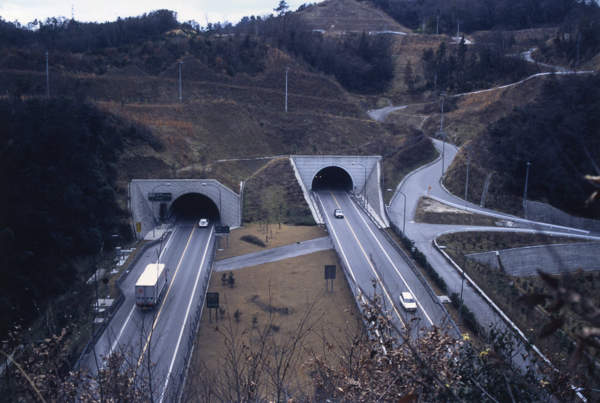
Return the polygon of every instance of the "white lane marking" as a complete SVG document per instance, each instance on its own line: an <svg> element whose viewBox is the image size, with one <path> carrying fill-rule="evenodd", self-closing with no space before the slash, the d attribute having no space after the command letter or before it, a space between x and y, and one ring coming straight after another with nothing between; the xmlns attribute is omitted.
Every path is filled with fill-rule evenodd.
<svg viewBox="0 0 600 403"><path fill-rule="evenodd" d="M350 264L344 252L338 237L335 231L335 230L331 224L329 216L325 213L325 217L329 223L329 227L336 239L338 246L339 244L340 251L346 262L347 267L351 274L355 284L358 289L358 283L356 279ZM325 207L322 200L320 196L319 197L319 202L320 202L324 212L326 211ZM363 297L363 301L364 303L364 299Z"/></svg>
<svg viewBox="0 0 600 403"><path fill-rule="evenodd" d="M423 312L429 321L432 326L433 324L431 319L422 305L418 300L414 292L410 288L398 269L390 257L376 237L368 225L363 216L347 193L346 196L355 210L356 210L358 214L373 237L373 238L378 244L385 255L407 288L410 292L417 303L421 308Z"/></svg>
<svg viewBox="0 0 600 403"><path fill-rule="evenodd" d="M196 280L189 302L185 315L184 321L182 325L179 337L170 367L166 376L165 385L162 391L159 403L163 403L164 396L169 383L170 377L178 351L184 331L186 328L186 324L193 300L193 296L195 295L196 289L199 283L199 279L205 260L210 243L211 245L212 234L214 229L214 225L210 231L207 244L205 250L200 266L198 270L198 274Z"/></svg>
<svg viewBox="0 0 600 403"><path fill-rule="evenodd" d="M112 354L115 348L118 343L120 338L123 334L124 330L129 322L135 309L135 304L134 302L133 307L128 316L124 324L120 330L115 340L111 346L108 355ZM179 228L179 226L177 226L174 231L167 244L159 256L158 261L160 261L160 260L170 245L174 237L175 239L175 234Z"/></svg>

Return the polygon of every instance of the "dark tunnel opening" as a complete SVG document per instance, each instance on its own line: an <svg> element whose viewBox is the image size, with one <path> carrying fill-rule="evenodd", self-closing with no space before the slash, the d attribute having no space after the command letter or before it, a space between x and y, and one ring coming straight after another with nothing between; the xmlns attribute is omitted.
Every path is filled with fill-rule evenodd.
<svg viewBox="0 0 600 403"><path fill-rule="evenodd" d="M204 195L196 193L188 193L177 198L172 204L169 211L169 218L189 220L188 219L198 220L202 218L206 218L213 222L219 222L220 218L218 207L210 198Z"/></svg>
<svg viewBox="0 0 600 403"><path fill-rule="evenodd" d="M344 169L337 167L326 167L318 172L313 179L312 184L312 189L317 191L320 190L341 190L348 191L353 189L353 183L351 177Z"/></svg>

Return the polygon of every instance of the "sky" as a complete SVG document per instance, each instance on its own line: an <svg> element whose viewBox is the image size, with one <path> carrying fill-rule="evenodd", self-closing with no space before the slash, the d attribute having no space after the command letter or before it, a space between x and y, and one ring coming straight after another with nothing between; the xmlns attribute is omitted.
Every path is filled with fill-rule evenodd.
<svg viewBox="0 0 600 403"><path fill-rule="evenodd" d="M114 21L119 17L123 18L135 16L161 9L167 9L177 12L179 22L194 20L202 26L206 26L207 22L230 22L235 24L244 16L261 16L274 13L273 9L278 6L279 0L171 0L167 1L161 0L105 0L101 1L81 0L0 0L0 17L6 21L13 22L17 20L24 25L37 19L42 21L49 17L61 17L71 18L71 6L73 6L75 20L83 22L99 22ZM317 1L287 0L290 10L295 11L302 3L310 4Z"/></svg>

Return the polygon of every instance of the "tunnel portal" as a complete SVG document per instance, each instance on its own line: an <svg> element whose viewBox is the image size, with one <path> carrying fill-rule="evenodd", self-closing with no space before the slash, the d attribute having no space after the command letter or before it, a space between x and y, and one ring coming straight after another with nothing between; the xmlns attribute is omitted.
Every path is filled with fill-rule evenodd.
<svg viewBox="0 0 600 403"><path fill-rule="evenodd" d="M340 190L349 191L353 189L353 181L347 171L339 167L331 166L322 169L314 176L312 183L312 189L316 191L321 190Z"/></svg>

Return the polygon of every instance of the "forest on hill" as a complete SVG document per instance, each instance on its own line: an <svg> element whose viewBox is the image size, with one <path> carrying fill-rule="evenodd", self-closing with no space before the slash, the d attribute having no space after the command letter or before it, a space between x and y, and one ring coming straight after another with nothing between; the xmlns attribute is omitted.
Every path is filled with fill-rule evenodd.
<svg viewBox="0 0 600 403"><path fill-rule="evenodd" d="M0 100L0 190L0 250L3 260L0 270L0 333L4 336L11 326L29 322L49 298L65 293L70 287L93 273L93 268L86 266L82 272L77 271L76 260L98 254L102 248L108 249L116 246L114 235L126 241L132 238L132 229L127 220L129 214L117 205L114 182L116 178L115 164L122 150L139 144L147 144L159 151L162 147L145 127L137 127L108 115L88 105L64 99L35 100L24 101ZM58 327L68 319L61 315L56 318ZM75 303L70 313L78 308Z"/></svg>
<svg viewBox="0 0 600 403"><path fill-rule="evenodd" d="M373 0L374 3L401 24L414 30L432 34L445 34L454 36L458 33L472 34L476 31L509 31L545 27L560 27L556 40L564 42L561 51L565 57L572 61L578 57L577 50L579 46L581 60L587 60L600 52L600 8L597 1L558 0L463 0L452 2L439 2L434 0L412 1L403 1ZM564 40L564 34L568 34L569 39Z"/></svg>
<svg viewBox="0 0 600 403"><path fill-rule="evenodd" d="M551 205L575 215L593 218L600 218L600 207L597 203L586 206L585 201L594 192L595 187L584 179L584 175L599 175L598 162L600 158L600 74L588 75L573 75L560 79L553 77L546 82L542 92L536 96L535 101L523 107L515 108L511 113L492 124L488 132L473 141L473 147L490 156L484 163L498 173L500 181L507 192L517 196L522 196L527 161L531 163L528 187L528 198L548 201Z"/></svg>
<svg viewBox="0 0 600 403"><path fill-rule="evenodd" d="M194 21L179 23L174 12L167 10L159 10L137 17L132 17L104 23L84 23L64 18L50 18L43 22L35 21L26 25L0 20L0 67L4 69L45 71L46 51L52 64L70 72L103 75L111 68L137 67L149 75L159 75L185 56L191 55L216 72L234 76L240 73L255 75L264 71L266 67L265 57L269 46L287 50L314 71L332 75L349 91L362 92L382 92L393 77L393 64L390 51L390 42L388 37L352 34L341 37L325 36L312 30L285 8L277 16L245 18L236 25L209 24L204 28ZM20 95L43 93L43 88L31 88L21 85Z"/></svg>

